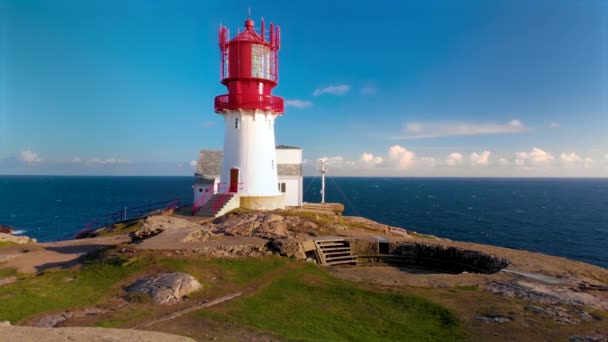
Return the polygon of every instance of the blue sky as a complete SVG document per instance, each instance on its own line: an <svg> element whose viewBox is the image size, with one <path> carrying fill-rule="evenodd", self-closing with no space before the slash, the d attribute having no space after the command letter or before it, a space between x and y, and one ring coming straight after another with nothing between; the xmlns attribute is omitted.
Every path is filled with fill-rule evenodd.
<svg viewBox="0 0 608 342"><path fill-rule="evenodd" d="M223 143L222 117L213 113L213 97L226 92L219 80L218 24L223 23L233 31L242 26L249 6L258 27L260 17L281 25L280 80L274 93L289 101L285 115L276 121L277 143L303 146L307 173L314 173L317 158L327 157L334 175L429 176L608 176L608 1L592 1L342 1L273 2L261 1L102 1L58 0L54 1L0 0L0 174L71 174L192 175L191 163L201 148L220 149Z"/></svg>

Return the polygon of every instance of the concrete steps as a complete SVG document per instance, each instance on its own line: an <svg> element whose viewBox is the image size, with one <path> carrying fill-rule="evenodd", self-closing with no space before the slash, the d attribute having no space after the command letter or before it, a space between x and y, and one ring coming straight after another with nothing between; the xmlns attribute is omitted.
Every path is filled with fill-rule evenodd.
<svg viewBox="0 0 608 342"><path fill-rule="evenodd" d="M222 215L227 209L231 210L233 205L230 205L235 199L238 200L238 196L232 192L227 194L216 194L211 197L203 206L199 208L197 212L197 216L210 217L216 217Z"/></svg>
<svg viewBox="0 0 608 342"><path fill-rule="evenodd" d="M351 250L350 243L342 238L323 238L314 240L317 258L322 266L348 265L357 265L357 256L353 255Z"/></svg>

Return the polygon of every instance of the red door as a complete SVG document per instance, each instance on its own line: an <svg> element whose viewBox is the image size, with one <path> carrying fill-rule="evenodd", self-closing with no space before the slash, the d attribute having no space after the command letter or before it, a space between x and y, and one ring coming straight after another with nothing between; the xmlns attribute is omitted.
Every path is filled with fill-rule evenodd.
<svg viewBox="0 0 608 342"><path fill-rule="evenodd" d="M235 168L231 168L230 173L230 186L229 191L232 192L238 192L239 171L239 169Z"/></svg>

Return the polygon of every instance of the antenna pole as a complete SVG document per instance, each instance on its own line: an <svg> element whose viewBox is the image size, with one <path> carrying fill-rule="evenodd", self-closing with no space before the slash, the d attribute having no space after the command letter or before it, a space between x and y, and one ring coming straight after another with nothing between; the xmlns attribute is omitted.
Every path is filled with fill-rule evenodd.
<svg viewBox="0 0 608 342"><path fill-rule="evenodd" d="M320 158L321 166L321 171L322 179L321 198L321 203L325 203L325 174L328 170L325 167L327 160L323 158L321 160Z"/></svg>

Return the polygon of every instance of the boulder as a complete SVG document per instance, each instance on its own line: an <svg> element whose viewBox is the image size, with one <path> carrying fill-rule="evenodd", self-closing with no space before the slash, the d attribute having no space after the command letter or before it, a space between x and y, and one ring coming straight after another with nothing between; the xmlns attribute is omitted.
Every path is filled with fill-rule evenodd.
<svg viewBox="0 0 608 342"><path fill-rule="evenodd" d="M203 286L192 276L188 274L180 272L174 273L167 273L154 276L149 276L138 280L134 283L126 288L127 293L136 293L149 295L156 304L166 305L175 304L181 301L187 295L198 290Z"/></svg>
<svg viewBox="0 0 608 342"><path fill-rule="evenodd" d="M140 228L136 231L129 234L133 241L142 240L154 236L168 229L184 229L182 228L200 229L201 225L186 220L164 215L156 215L147 217Z"/></svg>
<svg viewBox="0 0 608 342"><path fill-rule="evenodd" d="M282 216L270 213L258 212L250 213L230 214L216 219L213 223L215 227L215 233L223 233L230 236L254 236L268 239L277 238L285 238L293 235L289 230L293 223Z"/></svg>
<svg viewBox="0 0 608 342"><path fill-rule="evenodd" d="M35 243L38 241L35 239L33 239L26 236L17 236L9 234L4 233L0 233L0 242L12 242L18 244Z"/></svg>
<svg viewBox="0 0 608 342"><path fill-rule="evenodd" d="M287 238L285 239L278 239L272 241L272 246L275 250L279 252L280 255L288 257L293 257L299 259L306 259L306 255L302 243L295 239Z"/></svg>
<svg viewBox="0 0 608 342"><path fill-rule="evenodd" d="M12 227L5 225L0 224L0 233L11 234L12 234L16 231Z"/></svg>

